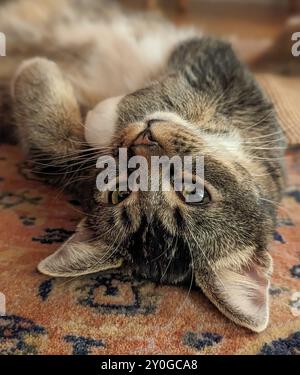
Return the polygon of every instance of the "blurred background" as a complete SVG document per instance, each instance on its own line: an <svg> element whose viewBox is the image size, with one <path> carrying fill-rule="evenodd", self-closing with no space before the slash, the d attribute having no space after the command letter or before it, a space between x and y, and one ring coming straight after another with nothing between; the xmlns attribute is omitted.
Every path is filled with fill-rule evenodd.
<svg viewBox="0 0 300 375"><path fill-rule="evenodd" d="M241 59L260 69L264 64L274 63L273 59L284 61L283 60L291 59L291 35L293 31L300 31L300 0L180 0L118 0L122 5L129 9L140 10L154 10L163 14L172 21L179 25L194 25L200 28L205 32L231 40ZM276 44L276 47L274 51L267 50ZM278 52L277 44L281 45ZM300 58L297 63L300 67Z"/></svg>

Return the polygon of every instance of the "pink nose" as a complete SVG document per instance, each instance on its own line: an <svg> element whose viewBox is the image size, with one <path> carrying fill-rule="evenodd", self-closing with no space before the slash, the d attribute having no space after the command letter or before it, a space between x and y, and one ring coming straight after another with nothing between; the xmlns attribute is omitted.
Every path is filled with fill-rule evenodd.
<svg viewBox="0 0 300 375"><path fill-rule="evenodd" d="M152 138L152 134L150 129L147 128L147 129L140 134L139 135L134 141L133 144L135 146L142 145L151 146L159 144Z"/></svg>

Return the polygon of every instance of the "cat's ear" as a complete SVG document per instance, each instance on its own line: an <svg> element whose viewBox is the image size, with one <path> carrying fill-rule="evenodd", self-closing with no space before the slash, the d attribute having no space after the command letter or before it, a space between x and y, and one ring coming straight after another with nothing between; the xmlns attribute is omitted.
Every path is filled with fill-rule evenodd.
<svg viewBox="0 0 300 375"><path fill-rule="evenodd" d="M269 318L269 292L270 278L272 271L272 257L266 252L259 255L259 260L254 260L246 266L227 266L225 262L220 262L216 265L202 270L198 270L195 274L197 286L200 286L204 293L216 306L222 313L237 324L244 326L256 332L261 332L266 328Z"/></svg>
<svg viewBox="0 0 300 375"><path fill-rule="evenodd" d="M109 250L109 247L100 242L99 240L93 241L91 231L85 226L85 219L83 219L77 227L76 231L57 251L40 262L38 266L38 269L41 273L55 277L72 277L97 272L120 267L122 264L122 259L115 255L112 257Z"/></svg>

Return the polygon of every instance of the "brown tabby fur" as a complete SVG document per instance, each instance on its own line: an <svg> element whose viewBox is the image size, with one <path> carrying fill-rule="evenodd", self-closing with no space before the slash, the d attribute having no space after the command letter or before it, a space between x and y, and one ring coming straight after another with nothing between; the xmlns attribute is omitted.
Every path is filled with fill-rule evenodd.
<svg viewBox="0 0 300 375"><path fill-rule="evenodd" d="M79 225L76 234L55 253L39 264L40 272L56 276L74 276L127 265L138 275L157 281L172 283L189 283L193 280L222 312L232 320L255 331L262 331L268 323L268 290L272 264L267 249L274 230L276 209L283 187L283 173L282 158L285 146L281 130L271 105L244 66L240 63L227 43L208 37L201 37L199 32L194 30L178 30L156 17L123 16L113 7L104 8L95 1L64 0L58 7L55 1L40 2L25 1L11 4L2 9L0 16L2 31L6 32L8 43L7 59L1 60L0 80L6 80L14 76L11 87L14 113L20 140L33 164L33 170L50 183L66 187L78 195L87 216ZM130 146L135 137L147 126L149 119L155 120L150 130L166 156L203 155L205 162L205 184L211 196L211 202L205 206L186 205L175 192L134 192L120 204L112 206L104 203L102 193L95 188L96 158L101 154L117 156L118 147ZM116 129L109 143L95 148L86 142L84 132L85 115L102 99L122 95L116 102L111 120ZM143 40L150 34L158 36L157 41L165 43L158 58L154 56L158 47L151 43L137 51L130 41ZM42 57L27 60L13 73L20 62L37 55ZM107 124L99 124L99 138L101 141L101 127ZM122 23L120 30L115 26Z"/></svg>

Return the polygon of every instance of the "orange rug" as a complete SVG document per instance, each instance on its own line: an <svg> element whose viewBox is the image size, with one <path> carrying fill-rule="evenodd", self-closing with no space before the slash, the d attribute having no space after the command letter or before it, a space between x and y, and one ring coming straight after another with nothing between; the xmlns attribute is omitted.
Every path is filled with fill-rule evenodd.
<svg viewBox="0 0 300 375"><path fill-rule="evenodd" d="M0 354L242 354L300 354L300 150L287 153L288 185L279 213L278 224L270 250L274 260L274 273L270 293L271 313L269 326L263 333L255 334L230 322L195 288L189 294L186 288L156 285L142 280L133 280L128 276L119 272L92 275L73 279L55 279L39 274L36 269L38 262L54 251L72 232L81 216L80 208L75 201L52 188L46 186L28 175L22 162L23 157L16 146L1 144L0 149L0 291L6 296L6 316L0 317Z"/></svg>

